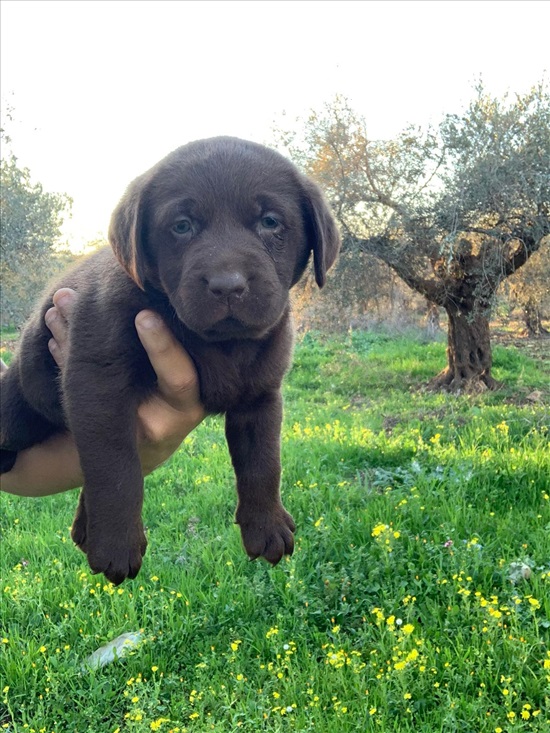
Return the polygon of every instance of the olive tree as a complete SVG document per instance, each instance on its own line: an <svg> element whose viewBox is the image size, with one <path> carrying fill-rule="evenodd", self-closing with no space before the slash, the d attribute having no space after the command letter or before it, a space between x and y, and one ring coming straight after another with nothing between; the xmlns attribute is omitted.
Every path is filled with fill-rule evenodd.
<svg viewBox="0 0 550 733"><path fill-rule="evenodd" d="M497 385L491 373L492 361L489 318L497 287L536 252L550 231L550 100L547 84L541 83L523 96L494 98L479 84L466 111L446 116L437 128L422 129L410 126L392 140L370 140L365 120L355 113L345 99L339 97L319 112L313 112L297 133L279 133L280 142L304 169L323 185L342 227L344 248L371 253L391 267L410 287L446 311L448 318L448 364L433 380L433 387L454 390L494 389Z"/></svg>
<svg viewBox="0 0 550 733"><path fill-rule="evenodd" d="M550 317L550 238L546 238L542 247L530 258L528 263L514 274L509 281L509 292L511 298L521 309L527 335L536 338L550 338L550 331L543 325L543 317Z"/></svg>

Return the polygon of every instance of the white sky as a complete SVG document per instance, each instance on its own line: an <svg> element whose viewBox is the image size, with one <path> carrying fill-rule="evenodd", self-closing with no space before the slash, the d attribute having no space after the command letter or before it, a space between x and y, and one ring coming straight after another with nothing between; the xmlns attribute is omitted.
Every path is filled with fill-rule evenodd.
<svg viewBox="0 0 550 733"><path fill-rule="evenodd" d="M550 71L550 5L549 1L455 0L410 1L233 0L139 0L1 0L1 95L15 110L15 123L6 122L17 157L48 190L68 193L74 198L73 219L65 229L74 246L106 232L110 213L129 181L176 147L192 139L225 133L269 143L273 124L285 110L289 121L343 92L358 111L366 116L371 137L391 137L409 122L437 121L442 113L459 111L471 96L471 85L481 73L489 92L525 91Z"/></svg>

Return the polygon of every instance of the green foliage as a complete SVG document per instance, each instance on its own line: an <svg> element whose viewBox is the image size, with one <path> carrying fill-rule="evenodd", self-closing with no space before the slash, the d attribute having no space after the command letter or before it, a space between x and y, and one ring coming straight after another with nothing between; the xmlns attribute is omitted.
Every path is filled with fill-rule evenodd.
<svg viewBox="0 0 550 733"><path fill-rule="evenodd" d="M535 229L540 228L540 233L533 237L538 240L548 232L548 219L550 212L550 94L547 84L541 83L522 96L498 98L490 97L479 82L474 99L463 115L448 115L440 128L442 142L448 156L447 168L442 177L446 191L438 203L438 217L448 232L484 227L489 231L493 226L503 238L506 233L512 239L515 231L529 221Z"/></svg>
<svg viewBox="0 0 550 733"><path fill-rule="evenodd" d="M425 393L418 389L444 358L444 346L355 332L344 339L323 339L310 333L299 342L285 392L286 413L283 432L283 497L298 526L296 554L276 568L246 560L232 516L234 508L233 478L220 419L205 420L174 457L147 480L145 510L150 546L139 578L116 589L88 573L84 557L72 545L68 532L77 497L74 493L38 500L1 496L0 676L5 686L0 701L0 721L8 730L101 733L136 731L280 733L284 731L418 733L543 731L549 718L550 636L550 457L548 449L548 380L539 364L511 349L495 349L495 370L515 389L470 397ZM80 672L84 657L121 633L142 628L146 641L130 656L93 673ZM536 388L539 401L527 399Z"/></svg>
<svg viewBox="0 0 550 733"><path fill-rule="evenodd" d="M0 162L0 206L1 240L0 276L2 284L1 297L1 307L2 325L19 325L29 314L33 303L47 281L58 267L54 257L54 247L59 244L63 219L70 212L71 200L68 196L45 192L41 184L32 181L30 171L26 168L21 168L14 154L8 151ZM2 131L3 153L7 147L6 134Z"/></svg>

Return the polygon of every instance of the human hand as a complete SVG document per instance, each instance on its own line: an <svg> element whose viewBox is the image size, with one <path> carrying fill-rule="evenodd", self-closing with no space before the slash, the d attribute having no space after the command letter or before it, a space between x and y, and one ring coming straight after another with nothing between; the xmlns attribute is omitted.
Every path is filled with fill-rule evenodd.
<svg viewBox="0 0 550 733"><path fill-rule="evenodd" d="M144 475L150 473L170 456L179 446L184 439L204 418L205 412L199 400L198 378L192 360L166 327L158 315L151 311L141 311L136 318L136 329L158 378L158 391L138 407L138 450ZM12 469L0 477L0 490L17 495L37 497L58 493L82 486L83 477L78 454L72 435L68 432L55 435L43 442L20 452ZM63 287L53 295L54 306L46 312L46 323L53 334L48 347L59 367L63 369L68 347L68 324L78 293Z"/></svg>
<svg viewBox="0 0 550 733"><path fill-rule="evenodd" d="M157 375L158 390L138 407L138 449L144 474L148 474L165 461L179 446L184 439L202 420L206 414L200 402L198 378L193 362L157 314L149 310L143 310L137 316L135 322L137 333ZM53 295L54 306L45 313L46 324L52 333L48 346L59 367L63 369L68 347L68 323L79 294L68 288L62 288Z"/></svg>

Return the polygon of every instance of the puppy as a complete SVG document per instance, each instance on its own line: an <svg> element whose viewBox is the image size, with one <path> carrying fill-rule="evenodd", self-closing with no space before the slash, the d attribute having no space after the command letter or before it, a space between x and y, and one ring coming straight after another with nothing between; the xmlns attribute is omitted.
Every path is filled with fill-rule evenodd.
<svg viewBox="0 0 550 733"><path fill-rule="evenodd" d="M68 428L74 435L85 480L72 530L73 541L86 553L91 569L117 584L138 574L147 543L142 522L143 482L136 444L136 406L155 390L155 374L137 336L133 320L139 311L148 307L158 312L193 359L199 376L201 399L208 413L224 413L226 437L236 477L238 504L236 515L245 549L251 558L262 556L274 565L293 550L294 521L280 502L280 432L282 416L281 381L290 364L292 344L289 291L302 275L312 252L316 282L321 287L341 245L335 222L318 187L277 152L254 143L226 136L194 142L179 148L132 182L111 217L109 244L62 277L41 304L23 332L18 354L1 381L1 434L0 471L9 471L19 451ZM49 333L43 321L54 291L64 285L81 293L70 324L70 347L65 369L61 375L48 350Z"/></svg>

